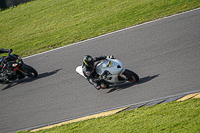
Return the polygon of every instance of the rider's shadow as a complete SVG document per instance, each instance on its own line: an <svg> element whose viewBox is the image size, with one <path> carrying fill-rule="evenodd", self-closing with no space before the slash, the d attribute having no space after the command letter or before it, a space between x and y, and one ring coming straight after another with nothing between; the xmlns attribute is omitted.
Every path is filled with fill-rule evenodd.
<svg viewBox="0 0 200 133"><path fill-rule="evenodd" d="M2 89L2 91L13 87L19 84L23 84L34 81L35 80L36 80L50 76L55 74L59 71L63 69L58 69L50 72L47 72L39 74L38 73L38 77L36 78L25 78L17 81L13 81L9 83L8 83L6 87Z"/></svg>
<svg viewBox="0 0 200 133"><path fill-rule="evenodd" d="M158 77L160 74L156 74L158 75L143 77L145 78L140 78L139 81L140 82L134 83L129 82L116 85L111 86L107 89L112 88L106 93L110 93L115 91L119 91L130 87L134 85L142 84L150 81Z"/></svg>

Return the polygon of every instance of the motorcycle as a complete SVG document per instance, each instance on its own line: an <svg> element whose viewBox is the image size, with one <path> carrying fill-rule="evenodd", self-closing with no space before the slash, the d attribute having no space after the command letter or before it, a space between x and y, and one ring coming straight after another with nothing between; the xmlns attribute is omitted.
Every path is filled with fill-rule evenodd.
<svg viewBox="0 0 200 133"><path fill-rule="evenodd" d="M1 81L0 83L9 83L9 81L19 80L24 78L27 77L36 78L38 75L37 71L32 67L24 63L22 59L19 55L13 54L12 55L12 51L10 51L8 55L8 57L5 57L4 56L2 60L6 60L4 59L7 58L8 61L4 63L2 63L2 70L0 70L1 71L0 76L0 81Z"/></svg>
<svg viewBox="0 0 200 133"><path fill-rule="evenodd" d="M123 63L119 60L117 59L113 59L107 58L101 62L98 62L95 64L96 68L95 70L98 75L101 79L101 81L107 82L106 83L106 87L107 89L110 85L114 85L124 83L128 81L129 82L138 82L139 80L139 76L134 72L130 70L126 69L123 67ZM86 78L83 73L82 66L78 66L76 69L76 72L82 76Z"/></svg>

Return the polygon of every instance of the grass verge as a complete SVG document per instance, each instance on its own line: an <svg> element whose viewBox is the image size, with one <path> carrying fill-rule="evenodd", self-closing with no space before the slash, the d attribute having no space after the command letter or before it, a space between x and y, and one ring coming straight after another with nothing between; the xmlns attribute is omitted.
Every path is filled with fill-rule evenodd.
<svg viewBox="0 0 200 133"><path fill-rule="evenodd" d="M181 102L173 101L175 102L166 103L152 106L144 107L137 109L133 110L129 110L112 115L83 121L69 124L56 127L50 129L42 130L35 133L80 133L78 132L85 133L112 133L110 132L117 133L129 133L136 132L140 133L149 132L166 132L195 133L200 132L200 111L199 113L200 107L200 98L194 98ZM27 133L30 131L21 131L20 133Z"/></svg>
<svg viewBox="0 0 200 133"><path fill-rule="evenodd" d="M200 3L199 0L85 0L87 1L79 0L36 0L31 2L17 6L0 12L0 47L7 48L13 48L18 55L26 56L38 53L84 40L104 34L117 30L128 27L174 14L196 8L200 7Z"/></svg>

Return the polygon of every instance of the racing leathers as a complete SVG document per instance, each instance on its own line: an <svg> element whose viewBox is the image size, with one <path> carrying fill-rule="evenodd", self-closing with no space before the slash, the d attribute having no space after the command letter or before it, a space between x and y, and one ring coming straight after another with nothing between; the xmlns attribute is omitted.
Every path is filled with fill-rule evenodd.
<svg viewBox="0 0 200 133"><path fill-rule="evenodd" d="M0 58L0 73L3 69L2 70L3 67L3 63L6 57L7 56L3 56L1 57ZM2 48L1 50L0 48L0 54L5 53L9 53L10 51L11 50L7 49Z"/></svg>
<svg viewBox="0 0 200 133"><path fill-rule="evenodd" d="M110 56L104 56L94 57L93 60L94 62L93 67L90 67L83 62L82 67L83 73L85 77L86 77L89 82L90 83L98 90L102 88L104 87L101 87L101 82L104 82L100 80L102 79L98 77L100 76L95 72L97 71L95 71L97 63L102 60L105 60L107 58L114 58L112 55Z"/></svg>
<svg viewBox="0 0 200 133"><path fill-rule="evenodd" d="M10 51L11 50L7 49L2 48L1 50L0 48L0 54L3 53L9 53Z"/></svg>
<svg viewBox="0 0 200 133"><path fill-rule="evenodd" d="M13 50L11 49L2 49L4 48L0 49L0 54L3 53L9 53L8 57L6 56L4 56L0 57L0 81L4 81L4 83L10 82L8 80L9 75L10 76L11 76L12 66L8 65L10 61L16 60L15 59L11 54ZM10 73L4 73L5 68L4 70L5 67L9 72Z"/></svg>

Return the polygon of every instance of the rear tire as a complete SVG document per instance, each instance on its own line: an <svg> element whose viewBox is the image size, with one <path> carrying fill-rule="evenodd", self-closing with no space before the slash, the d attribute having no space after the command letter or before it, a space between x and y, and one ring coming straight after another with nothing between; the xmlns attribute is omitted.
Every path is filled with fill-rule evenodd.
<svg viewBox="0 0 200 133"><path fill-rule="evenodd" d="M36 70L32 67L28 65L25 65L24 68L26 71L25 72L29 74L26 76L33 78L37 78L38 74Z"/></svg>
<svg viewBox="0 0 200 133"><path fill-rule="evenodd" d="M126 76L129 82L138 82L139 80L139 76L134 72L130 70L126 69L123 74Z"/></svg>

